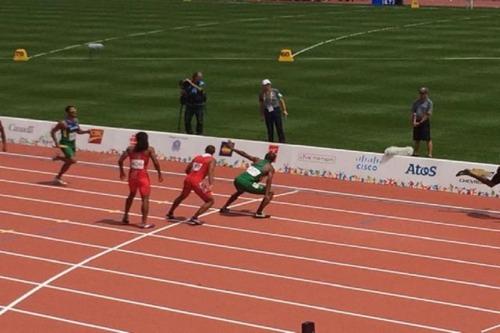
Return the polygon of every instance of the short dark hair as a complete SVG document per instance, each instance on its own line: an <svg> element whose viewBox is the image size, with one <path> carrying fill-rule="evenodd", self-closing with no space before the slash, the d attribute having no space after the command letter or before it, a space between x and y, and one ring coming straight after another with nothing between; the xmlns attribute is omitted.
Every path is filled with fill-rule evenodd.
<svg viewBox="0 0 500 333"><path fill-rule="evenodd" d="M216 150L215 146L211 145L208 145L205 149L205 153L211 154L212 155L214 154Z"/></svg>
<svg viewBox="0 0 500 333"><path fill-rule="evenodd" d="M265 159L270 162L274 162L276 160L277 156L274 152L269 152L265 155Z"/></svg>
<svg viewBox="0 0 500 333"><path fill-rule="evenodd" d="M65 112L67 112L72 108L77 108L73 105L67 105L65 108Z"/></svg>

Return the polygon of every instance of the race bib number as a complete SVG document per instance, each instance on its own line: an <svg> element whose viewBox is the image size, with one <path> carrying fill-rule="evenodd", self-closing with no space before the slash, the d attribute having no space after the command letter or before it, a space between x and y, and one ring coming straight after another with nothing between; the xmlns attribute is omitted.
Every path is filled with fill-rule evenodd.
<svg viewBox="0 0 500 333"><path fill-rule="evenodd" d="M76 132L70 132L69 135L69 140L71 141L75 141L76 139L76 134L77 136Z"/></svg>
<svg viewBox="0 0 500 333"><path fill-rule="evenodd" d="M131 169L138 170L143 170L144 168L144 160L140 159L135 159L131 160Z"/></svg>
<svg viewBox="0 0 500 333"><path fill-rule="evenodd" d="M192 166L192 171L198 171L202 168L203 164L195 162L194 162Z"/></svg>
<svg viewBox="0 0 500 333"><path fill-rule="evenodd" d="M249 174L254 177L256 177L260 175L261 173L261 171L253 166L251 166L245 171Z"/></svg>

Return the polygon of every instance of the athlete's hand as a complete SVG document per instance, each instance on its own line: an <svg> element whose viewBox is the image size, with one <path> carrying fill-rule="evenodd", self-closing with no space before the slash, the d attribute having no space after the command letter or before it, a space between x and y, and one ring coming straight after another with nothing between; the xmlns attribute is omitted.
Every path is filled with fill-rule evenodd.
<svg viewBox="0 0 500 333"><path fill-rule="evenodd" d="M164 180L162 175L160 173L158 176L158 180L161 184L163 181Z"/></svg>
<svg viewBox="0 0 500 333"><path fill-rule="evenodd" d="M5 143L3 143L3 150L2 148L3 152L7 152L7 144Z"/></svg>
<svg viewBox="0 0 500 333"><path fill-rule="evenodd" d="M120 174L120 178L123 182L126 178L126 176L124 172L121 172Z"/></svg>

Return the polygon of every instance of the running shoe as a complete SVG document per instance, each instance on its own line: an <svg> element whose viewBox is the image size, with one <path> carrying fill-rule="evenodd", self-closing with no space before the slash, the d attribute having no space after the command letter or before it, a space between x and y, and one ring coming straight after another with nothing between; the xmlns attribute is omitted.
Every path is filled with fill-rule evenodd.
<svg viewBox="0 0 500 333"><path fill-rule="evenodd" d="M227 208L221 208L219 211L220 214L227 214L231 211Z"/></svg>
<svg viewBox="0 0 500 333"><path fill-rule="evenodd" d="M258 212L256 213L255 213L254 217L257 218L262 219L266 218L270 218L272 216L268 215L264 214L266 213L260 212L260 213Z"/></svg>
<svg viewBox="0 0 500 333"><path fill-rule="evenodd" d="M146 224L140 223L142 224L138 224L138 227L142 229L149 229L155 227L155 225L151 223L144 223Z"/></svg>
<svg viewBox="0 0 500 333"><path fill-rule="evenodd" d="M191 218L187 221L188 224L193 225L201 225L205 223L203 222L197 218L193 217Z"/></svg>
<svg viewBox="0 0 500 333"><path fill-rule="evenodd" d="M68 183L64 181L60 178L56 177L54 180L54 184L64 186L68 184Z"/></svg>
<svg viewBox="0 0 500 333"><path fill-rule="evenodd" d="M179 222L182 220L180 218L176 217L172 214L166 214L166 219L170 222L174 222L172 223Z"/></svg>

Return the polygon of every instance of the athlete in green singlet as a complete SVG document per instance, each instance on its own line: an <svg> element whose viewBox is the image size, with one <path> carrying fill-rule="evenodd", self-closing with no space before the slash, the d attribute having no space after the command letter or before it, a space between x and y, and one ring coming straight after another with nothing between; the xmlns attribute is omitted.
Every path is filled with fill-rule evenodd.
<svg viewBox="0 0 500 333"><path fill-rule="evenodd" d="M75 158L76 148L76 134L89 134L91 130L81 130L77 117L77 110L75 106L70 105L65 108L65 111L67 115L65 119L57 123L57 124L51 131L51 135L55 143L55 147L61 149L64 155L65 156L57 156L52 159L55 161L63 161L64 163L54 181L54 183L61 185L67 185L67 183L62 180L62 175L69 170L72 164L77 162ZM55 134L60 131L61 136L59 142L57 139Z"/></svg>
<svg viewBox="0 0 500 333"><path fill-rule="evenodd" d="M273 177L275 171L272 164L276 159L276 154L271 152L267 153L264 159L260 159L249 155L243 151L232 148L234 152L252 161L253 163L247 170L234 179L234 185L237 191L230 197L226 203L220 210L221 213L228 213L229 211L228 207L242 194L245 192L261 195L265 195L255 214L255 218L265 218L270 216L263 213L264 208L270 203L274 195L271 189ZM258 183L266 176L266 185Z"/></svg>

